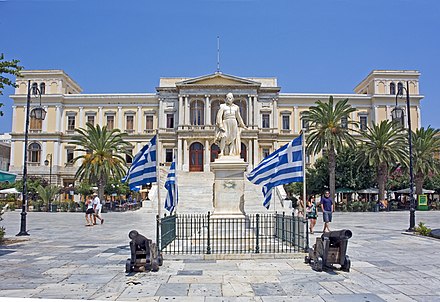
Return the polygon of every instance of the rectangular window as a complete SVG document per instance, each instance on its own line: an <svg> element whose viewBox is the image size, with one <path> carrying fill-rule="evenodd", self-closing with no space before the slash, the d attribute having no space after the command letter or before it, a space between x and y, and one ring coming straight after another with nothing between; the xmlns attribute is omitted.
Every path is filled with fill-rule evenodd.
<svg viewBox="0 0 440 302"><path fill-rule="evenodd" d="M132 152L131 148L129 151L128 149L128 154L125 154L125 159L127 164L131 164L133 159Z"/></svg>
<svg viewBox="0 0 440 302"><path fill-rule="evenodd" d="M290 130L290 116L288 115L283 115L282 118L282 129L285 130Z"/></svg>
<svg viewBox="0 0 440 302"><path fill-rule="evenodd" d="M132 115L127 115L126 118L126 128L127 132L130 132L134 130L134 116Z"/></svg>
<svg viewBox="0 0 440 302"><path fill-rule="evenodd" d="M309 123L307 119L303 118L301 119L302 125L302 130L307 131L308 131L309 127Z"/></svg>
<svg viewBox="0 0 440 302"><path fill-rule="evenodd" d="M74 154L74 150L72 149L66 149L66 163L69 164L73 164Z"/></svg>
<svg viewBox="0 0 440 302"><path fill-rule="evenodd" d="M367 125L368 119L367 121L367 116L360 116L360 130L367 130Z"/></svg>
<svg viewBox="0 0 440 302"><path fill-rule="evenodd" d="M270 128L270 115L268 114L262 114L262 128Z"/></svg>
<svg viewBox="0 0 440 302"><path fill-rule="evenodd" d="M167 114L167 122L166 127L169 128L174 128L174 114Z"/></svg>
<svg viewBox="0 0 440 302"><path fill-rule="evenodd" d="M171 163L173 160L173 149L166 149L165 160L167 163Z"/></svg>
<svg viewBox="0 0 440 302"><path fill-rule="evenodd" d="M112 115L107 115L107 129L109 130L113 130L114 128L114 116Z"/></svg>
<svg viewBox="0 0 440 302"><path fill-rule="evenodd" d="M342 117L341 120L341 127L345 129L349 128L348 127L348 119L345 115L345 117Z"/></svg>
<svg viewBox="0 0 440 302"><path fill-rule="evenodd" d="M153 128L153 116L151 115L146 115L146 130L152 130Z"/></svg>
<svg viewBox="0 0 440 302"><path fill-rule="evenodd" d="M262 151L263 159L270 155L270 149L268 148L263 148Z"/></svg>
<svg viewBox="0 0 440 302"><path fill-rule="evenodd" d="M67 130L70 131L74 131L75 129L75 116L68 116L68 125Z"/></svg>
<svg viewBox="0 0 440 302"><path fill-rule="evenodd" d="M95 116L93 115L88 115L87 118L87 123L89 123L93 125L95 125Z"/></svg>

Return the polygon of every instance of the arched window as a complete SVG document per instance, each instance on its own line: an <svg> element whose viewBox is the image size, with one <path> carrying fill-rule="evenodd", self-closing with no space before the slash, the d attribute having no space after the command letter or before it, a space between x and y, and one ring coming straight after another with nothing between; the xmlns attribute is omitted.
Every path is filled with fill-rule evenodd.
<svg viewBox="0 0 440 302"><path fill-rule="evenodd" d="M240 114L242 118L245 125L247 125L247 104L246 100L242 99L239 99L234 101L234 102L240 109Z"/></svg>
<svg viewBox="0 0 440 302"><path fill-rule="evenodd" d="M43 82L41 83L40 84L40 90L41 94L45 94L45 83Z"/></svg>
<svg viewBox="0 0 440 302"><path fill-rule="evenodd" d="M29 130L34 131L41 131L42 129L42 121L41 119L37 119L35 114L32 114L32 111L36 110L34 108L31 112L30 117L30 121Z"/></svg>
<svg viewBox="0 0 440 302"><path fill-rule="evenodd" d="M202 144L198 142L196 142L190 145L190 163L189 165L190 171L203 171L203 157L204 153Z"/></svg>
<svg viewBox="0 0 440 302"><path fill-rule="evenodd" d="M399 94L400 95L404 94L403 93L403 85L400 81L398 84L398 91L397 91Z"/></svg>
<svg viewBox="0 0 440 302"><path fill-rule="evenodd" d="M395 95L396 93L396 87L394 82L390 83L390 93L391 95Z"/></svg>
<svg viewBox="0 0 440 302"><path fill-rule="evenodd" d="M220 107L221 101L219 100L215 100L211 102L211 124L214 125L216 124L216 118L218 111Z"/></svg>
<svg viewBox="0 0 440 302"><path fill-rule="evenodd" d="M28 150L29 152L28 161L31 163L40 163L41 155L41 146L37 143L31 143L29 146Z"/></svg>
<svg viewBox="0 0 440 302"><path fill-rule="evenodd" d="M218 157L220 152L220 148L216 144L212 144L211 147L211 160L209 161L214 162Z"/></svg>
<svg viewBox="0 0 440 302"><path fill-rule="evenodd" d="M195 100L191 102L190 107L190 115L191 125L204 125L204 102L201 100Z"/></svg>
<svg viewBox="0 0 440 302"><path fill-rule="evenodd" d="M247 162L247 148L245 144L243 143L241 143L241 147L240 158L244 159L245 162Z"/></svg>
<svg viewBox="0 0 440 302"><path fill-rule="evenodd" d="M32 85L31 92L31 94L36 95L38 94L38 84L34 82Z"/></svg>

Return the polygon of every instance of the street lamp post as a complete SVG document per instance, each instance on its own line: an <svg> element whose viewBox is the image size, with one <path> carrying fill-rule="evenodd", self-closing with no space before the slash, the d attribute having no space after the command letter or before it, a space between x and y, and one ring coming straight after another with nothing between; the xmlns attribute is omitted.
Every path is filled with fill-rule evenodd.
<svg viewBox="0 0 440 302"><path fill-rule="evenodd" d="M52 175L52 154L48 154L44 163L47 167L49 164L49 187L51 187ZM49 200L48 209L48 211L52 211L51 204L51 200Z"/></svg>
<svg viewBox="0 0 440 302"><path fill-rule="evenodd" d="M412 145L412 136L411 123L410 106L409 87L409 83L407 80L406 84L406 88L402 86L398 89L395 99L396 103L395 107L392 111L392 116L393 120L398 122L402 125L403 110L398 107L397 101L398 97L403 95L403 90L405 90L406 94L407 119L408 123L408 132L409 154L409 159L410 181L410 223L408 231L414 231L415 225L415 211L414 188L413 164Z"/></svg>
<svg viewBox="0 0 440 302"><path fill-rule="evenodd" d="M28 198L27 185L27 171L28 149L28 143L29 121L30 117L40 120L44 120L46 115L46 111L41 107L41 92L37 86L33 86L31 89L31 83L29 79L28 82L27 98L26 109L25 134L24 140L24 144L25 148L24 152L23 171L23 180L22 203L21 221L20 228L20 232L15 236L28 236L29 234L26 229L26 210ZM33 109L31 114L30 111L31 91L32 89L32 94L39 97L40 105L39 107Z"/></svg>

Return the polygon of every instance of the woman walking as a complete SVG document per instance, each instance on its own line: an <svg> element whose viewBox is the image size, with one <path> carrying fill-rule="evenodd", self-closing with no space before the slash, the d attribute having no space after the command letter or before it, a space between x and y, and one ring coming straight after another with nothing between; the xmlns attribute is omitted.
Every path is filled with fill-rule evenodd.
<svg viewBox="0 0 440 302"><path fill-rule="evenodd" d="M314 196L310 196L307 202L306 213L306 215L309 221L309 229L311 234L314 234L314 227L316 224L316 222L318 215L317 209Z"/></svg>

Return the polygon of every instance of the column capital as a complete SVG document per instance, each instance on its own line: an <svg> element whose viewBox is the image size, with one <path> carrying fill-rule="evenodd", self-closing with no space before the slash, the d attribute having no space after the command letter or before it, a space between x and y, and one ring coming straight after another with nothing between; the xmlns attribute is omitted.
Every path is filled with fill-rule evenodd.
<svg viewBox="0 0 440 302"><path fill-rule="evenodd" d="M209 94L205 94L205 98L209 98L211 96Z"/></svg>
<svg viewBox="0 0 440 302"><path fill-rule="evenodd" d="M79 110L83 110L84 108L85 107L81 106L80 105Z"/></svg>
<svg viewBox="0 0 440 302"><path fill-rule="evenodd" d="M118 110L122 110L122 106L118 106L118 108L117 106Z"/></svg>

